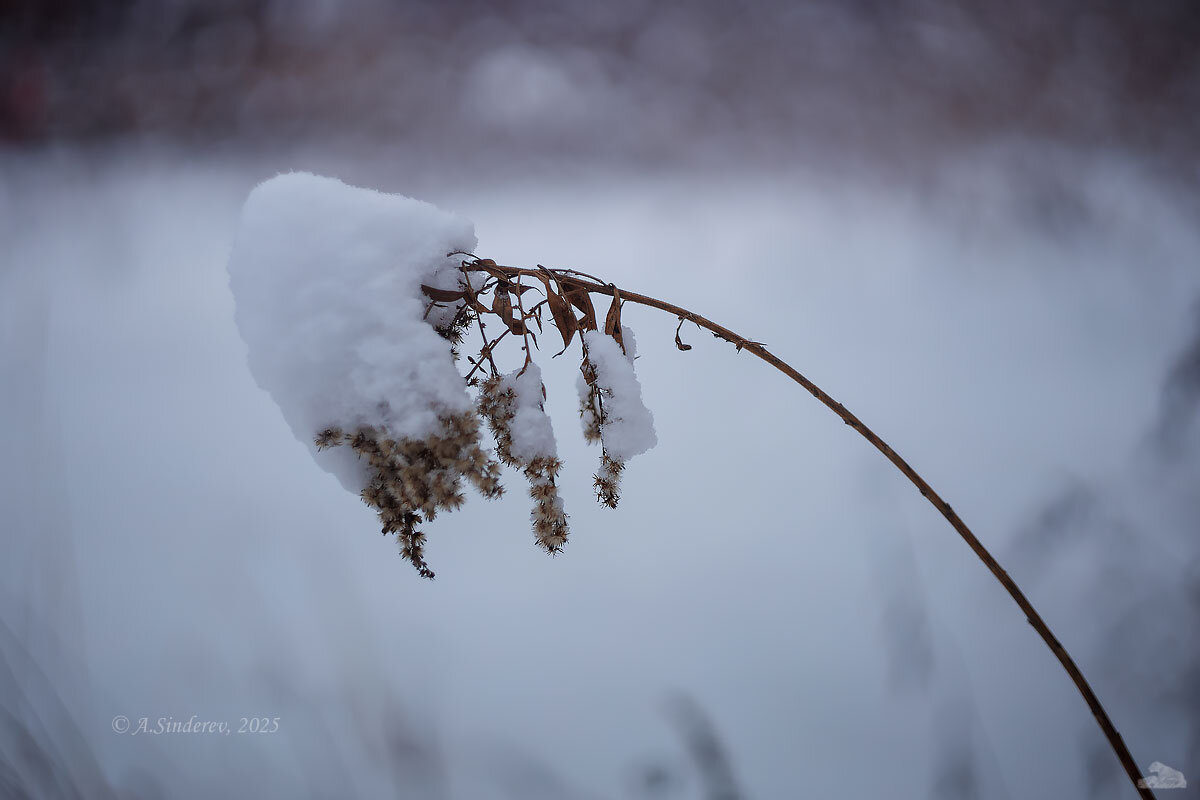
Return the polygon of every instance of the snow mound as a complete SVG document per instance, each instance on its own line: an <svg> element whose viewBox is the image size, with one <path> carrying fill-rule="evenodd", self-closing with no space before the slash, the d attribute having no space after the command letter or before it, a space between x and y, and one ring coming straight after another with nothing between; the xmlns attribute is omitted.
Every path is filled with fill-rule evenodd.
<svg viewBox="0 0 1200 800"><path fill-rule="evenodd" d="M513 417L508 424L508 431L511 438L510 451L517 460L527 463L539 458L557 458L557 446L550 418L544 410L544 387L541 371L537 364L531 362L522 370L517 370L504 376L501 386L501 391L511 389L514 395L512 406Z"/></svg>
<svg viewBox="0 0 1200 800"><path fill-rule="evenodd" d="M312 437L329 426L351 430L364 426L386 429L393 437L423 439L439 430L438 414L468 412L474 407L447 344L423 317L427 303L419 285L452 286L457 259L445 256L450 251L475 249L474 226L466 219L411 198L350 186L336 179L291 172L268 180L253 189L246 201L228 266L237 326L247 346L249 367L256 381L275 400L296 438L305 443L321 466L336 475L346 488L357 493L369 478L366 467L349 447L318 451Z"/></svg>
<svg viewBox="0 0 1200 800"><path fill-rule="evenodd" d="M641 386L635 373L633 361L636 355L636 341L632 330L627 326L622 326L622 338L625 348L625 353L614 339L597 330L585 331L583 336L589 359L595 369L597 383L604 391L603 403L606 420L600 430L600 438L605 451L612 458L622 462L652 449L657 443L652 414L643 402ZM588 385L581 375L576 382L582 399L586 404L588 396Z"/></svg>

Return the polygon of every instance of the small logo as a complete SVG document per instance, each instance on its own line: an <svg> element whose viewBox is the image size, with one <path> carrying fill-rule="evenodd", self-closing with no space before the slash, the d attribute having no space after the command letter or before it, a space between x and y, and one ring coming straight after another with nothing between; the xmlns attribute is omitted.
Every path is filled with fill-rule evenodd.
<svg viewBox="0 0 1200 800"><path fill-rule="evenodd" d="M1155 760L1149 767L1150 777L1139 780L1137 784L1139 788L1170 789L1187 787L1187 783L1183 773Z"/></svg>

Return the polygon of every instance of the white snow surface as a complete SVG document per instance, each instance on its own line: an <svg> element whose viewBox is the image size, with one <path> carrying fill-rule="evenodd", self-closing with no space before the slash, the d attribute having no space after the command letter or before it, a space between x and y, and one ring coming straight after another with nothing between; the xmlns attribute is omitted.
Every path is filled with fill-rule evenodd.
<svg viewBox="0 0 1200 800"><path fill-rule="evenodd" d="M601 429L601 441L606 452L615 459L623 461L652 449L657 443L652 414L643 402L641 387L634 370L634 359L636 355L636 341L633 331L626 326L622 326L622 339L626 349L624 353L614 339L600 331L586 331L582 334L596 372L598 384L610 392L603 398L608 422ZM576 381L582 397L587 398L587 386L581 375Z"/></svg>
<svg viewBox="0 0 1200 800"><path fill-rule="evenodd" d="M318 452L312 437L330 425L349 430L364 425L386 428L394 437L423 438L436 431L438 413L467 411L473 404L453 362L449 346L422 317L427 306L419 284L447 286L459 259L446 257L447 252L474 249L476 242L472 222L423 201L347 185L338 180L305 173L286 173L261 183L248 195L228 265L237 325L248 350L249 367L258 385L272 396L297 439L305 443L321 466L336 475L346 488L357 493L365 483L366 468L346 446Z"/></svg>
<svg viewBox="0 0 1200 800"><path fill-rule="evenodd" d="M528 462L540 457L557 458L557 446L550 418L544 410L543 382L540 369L536 363L529 363L522 372L517 370L504 376L502 388L512 388L515 396L513 403L514 416L509 425L512 454L521 461Z"/></svg>

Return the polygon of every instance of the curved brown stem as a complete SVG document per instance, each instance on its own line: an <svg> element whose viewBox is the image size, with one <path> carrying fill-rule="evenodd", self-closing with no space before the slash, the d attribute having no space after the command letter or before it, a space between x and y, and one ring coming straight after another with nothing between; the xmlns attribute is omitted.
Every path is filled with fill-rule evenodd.
<svg viewBox="0 0 1200 800"><path fill-rule="evenodd" d="M621 300L658 309L692 322L768 363L800 385L874 446L908 478L920 492L945 518L1010 595L1066 671L1087 704L1106 738L1140 796L1152 800L1156 795L1143 784L1139 768L1101 703L1074 661L1015 582L951 507L896 451L852 413L797 370L767 350L765 345L747 339L695 313L655 298L620 289ZM614 287L610 284L581 280L573 272L554 270L561 282L584 288L590 292L614 296ZM530 274L534 271L510 267L499 267L514 274ZM464 263L464 269L471 270L470 263Z"/></svg>

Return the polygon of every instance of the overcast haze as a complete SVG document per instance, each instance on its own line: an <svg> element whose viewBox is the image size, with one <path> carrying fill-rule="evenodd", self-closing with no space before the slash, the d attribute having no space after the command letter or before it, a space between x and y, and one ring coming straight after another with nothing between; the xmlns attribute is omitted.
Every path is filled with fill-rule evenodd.
<svg viewBox="0 0 1200 800"><path fill-rule="evenodd" d="M998 556L1081 666L1143 769L1160 760L1200 784L1200 422L1200 234L1197 229L1198 17L1191 3L977 3L583 4L262 3L19 3L0 13L0 406L6 424L1 464L0 795L37 797L382 796L449 798L1129 797L1135 795L1075 688L1016 607L937 512L881 456L804 391L750 356L687 325L675 349L675 318L631 305L623 317L638 331L638 370L660 444L628 465L619 510L598 508L590 484L600 454L581 441L571 356L539 356L565 469L561 482L573 534L555 559L534 547L520 475L501 502L479 498L426 526L436 582L420 581L361 502L315 465L248 371L224 268L246 193L281 170L306 170L431 201L474 221L481 255L503 263L576 268L691 309L768 346L854 411L918 469ZM112 732L114 716L210 720L279 717L273 734L132 736Z"/></svg>

